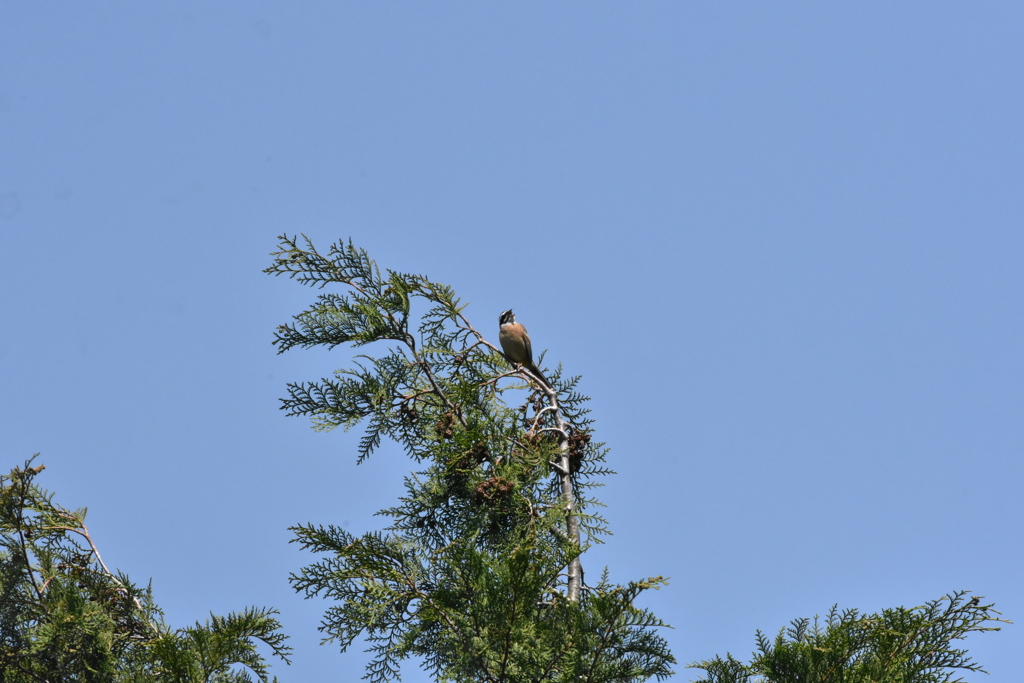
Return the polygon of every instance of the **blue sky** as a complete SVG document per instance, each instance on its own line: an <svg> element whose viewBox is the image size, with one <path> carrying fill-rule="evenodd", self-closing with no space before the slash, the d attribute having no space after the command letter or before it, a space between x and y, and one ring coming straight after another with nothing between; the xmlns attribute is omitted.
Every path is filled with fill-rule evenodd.
<svg viewBox="0 0 1024 683"><path fill-rule="evenodd" d="M292 667L275 667L282 681L356 680L366 656L317 645L324 602L299 599L286 577L312 559L288 543L292 523L336 523L358 533L381 526L373 512L392 503L411 464L393 447L355 466L357 432L320 434L277 410L287 382L319 378L346 364L347 350L274 353L273 329L312 301L314 291L261 273L280 233L306 233L320 246L351 237L384 267L426 274L457 289L473 322L497 335L497 315L512 306L550 362L581 375L617 475L602 492L615 536L583 559L591 576L609 564L614 581L666 574L673 583L644 601L675 628L666 634L680 663L753 649L755 628L772 633L793 618L823 613L834 603L866 610L917 605L959 588L984 594L1013 621L1024 620L1024 465L1024 48L1021 3L225 3L0 3L0 227L6 258L0 273L0 449L10 468L40 450L47 484L67 507L89 506L89 524L107 562L152 585L172 625L253 605L277 606L296 651ZM965 642L996 682L1017 676L1024 637L1018 625ZM427 680L410 666L405 681Z"/></svg>

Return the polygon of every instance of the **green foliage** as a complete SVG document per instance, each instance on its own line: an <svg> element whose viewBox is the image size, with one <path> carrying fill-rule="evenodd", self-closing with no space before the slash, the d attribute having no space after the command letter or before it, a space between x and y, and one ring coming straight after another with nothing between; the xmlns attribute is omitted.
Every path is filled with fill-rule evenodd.
<svg viewBox="0 0 1024 683"><path fill-rule="evenodd" d="M396 680L402 660L416 656L439 681L638 681L669 676L674 660L655 629L666 625L633 604L640 592L663 585L661 577L614 587L604 578L595 586L582 586L578 555L608 531L591 492L606 473L604 445L591 441L592 423L577 378L565 378L560 369L546 370L550 391L514 366L470 323L452 289L420 275L380 270L363 250L338 242L323 256L311 244L284 236L268 273L287 276L312 287L336 286L340 290L319 295L315 304L278 329L275 342L280 352L296 347L374 346L375 355L357 355L352 366L319 381L290 384L282 407L290 415L309 416L316 429L363 427L357 458L361 463L389 437L423 468L405 479L405 492L396 505L379 512L391 521L385 531L358 537L334 526L298 526L294 541L322 558L291 578L297 591L337 601L325 614L321 630L344 651L359 637L365 638L372 656L365 676L374 682Z"/></svg>
<svg viewBox="0 0 1024 683"><path fill-rule="evenodd" d="M902 607L883 610L880 614L862 615L854 609L841 612L834 606L822 624L805 618L794 621L771 641L758 631L757 636L758 647L750 664L746 665L728 655L689 666L706 670L707 676L696 683L913 683L956 683L957 671L984 671L969 658L965 650L954 647L952 642L965 638L969 633L1000 630L987 624L1003 621L991 605L982 605L978 597L966 599L967 592L957 592L912 609Z"/></svg>
<svg viewBox="0 0 1024 683"><path fill-rule="evenodd" d="M186 683L197 681L216 683L240 683L252 681L251 671L262 682L268 681L268 666L256 647L258 641L269 647L274 654L286 661L291 648L283 644L288 637L280 632L280 623L272 616L277 610L250 608L240 613L231 613L225 617L213 616L204 623L165 633L150 644L149 651L152 660L158 664L153 669L163 675L155 679ZM241 665L249 670L234 668Z"/></svg>
<svg viewBox="0 0 1024 683"><path fill-rule="evenodd" d="M174 631L165 624L149 588L139 588L124 575L107 570L85 524L86 510L70 511L53 502L53 495L34 483L44 466L32 466L33 459L0 479L0 682L25 683L42 681L127 682L220 683L251 681L253 673L261 681L268 682L266 661L256 651L257 640L268 646L274 654L287 661L288 648L272 610L249 610Z"/></svg>

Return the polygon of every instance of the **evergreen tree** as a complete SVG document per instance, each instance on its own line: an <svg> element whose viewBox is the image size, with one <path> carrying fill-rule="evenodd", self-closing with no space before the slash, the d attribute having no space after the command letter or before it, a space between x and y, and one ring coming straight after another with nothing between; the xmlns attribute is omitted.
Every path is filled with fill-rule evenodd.
<svg viewBox="0 0 1024 683"><path fill-rule="evenodd" d="M276 333L278 352L297 347L374 346L375 355L358 355L353 365L319 381L290 384L282 407L291 415L309 416L318 430L364 425L357 458L367 459L388 437L422 468L405 479L405 493L395 505L380 512L391 520L386 530L355 536L336 526L295 526L295 542L323 557L291 578L296 590L336 601L325 614L321 630L344 651L361 635L369 642L368 678L375 683L397 679L402 661L416 655L438 681L537 682L624 682L669 677L674 659L655 629L666 625L633 602L641 592L665 584L661 576L616 586L603 573L597 583L586 584L579 555L608 532L592 491L609 471L603 445L592 440L593 425L576 377L545 369L550 387L522 367L513 364L470 322L451 288L419 275L380 270L363 249L337 242L324 256L306 239L303 244L285 235L268 271L328 291Z"/></svg>
<svg viewBox="0 0 1024 683"><path fill-rule="evenodd" d="M285 662L290 651L272 610L252 608L223 617L214 616L205 623L176 630L167 626L149 588L139 588L126 575L108 570L85 524L86 509L71 511L53 502L53 495L34 482L45 466L32 466L34 458L0 478L0 680L4 683L78 682L87 683L242 683L256 679L268 682L267 663L255 648L260 641Z"/></svg>
<svg viewBox="0 0 1024 683"><path fill-rule="evenodd" d="M982 605L980 596L968 597L962 590L912 609L902 607L883 610L880 614L862 615L855 609L840 611L834 606L822 623L805 618L794 620L789 628L782 629L773 642L757 631L757 650L748 665L728 655L689 665L706 671L708 675L695 683L958 683L957 672L985 670L967 656L966 650L954 646L954 641L962 639L972 632L996 631L998 627L987 625L996 622L1005 622L991 604Z"/></svg>

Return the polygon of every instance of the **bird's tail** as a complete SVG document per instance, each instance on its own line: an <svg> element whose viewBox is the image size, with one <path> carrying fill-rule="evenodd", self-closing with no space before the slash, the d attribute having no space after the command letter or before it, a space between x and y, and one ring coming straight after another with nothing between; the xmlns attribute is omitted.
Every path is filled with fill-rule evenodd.
<svg viewBox="0 0 1024 683"><path fill-rule="evenodd" d="M533 374L549 389L553 388L551 384L544 375L535 364L531 362L531 363L525 367Z"/></svg>

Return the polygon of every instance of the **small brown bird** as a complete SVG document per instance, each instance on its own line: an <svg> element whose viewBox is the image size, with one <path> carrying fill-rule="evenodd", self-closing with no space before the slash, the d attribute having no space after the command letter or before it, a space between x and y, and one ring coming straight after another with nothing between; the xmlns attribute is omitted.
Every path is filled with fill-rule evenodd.
<svg viewBox="0 0 1024 683"><path fill-rule="evenodd" d="M525 327L517 321L511 309L501 313L499 320L500 325L499 340L503 351L507 359L514 364L520 364L542 381L549 389L551 385L533 362L531 341Z"/></svg>

